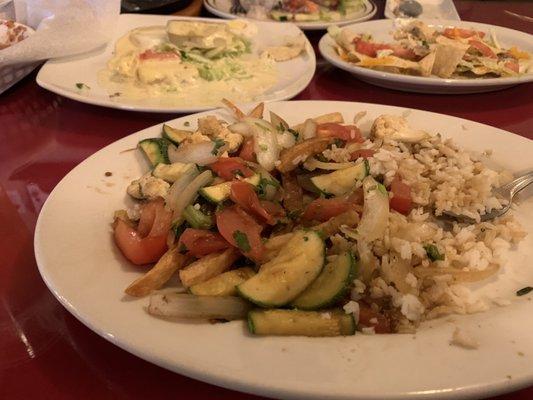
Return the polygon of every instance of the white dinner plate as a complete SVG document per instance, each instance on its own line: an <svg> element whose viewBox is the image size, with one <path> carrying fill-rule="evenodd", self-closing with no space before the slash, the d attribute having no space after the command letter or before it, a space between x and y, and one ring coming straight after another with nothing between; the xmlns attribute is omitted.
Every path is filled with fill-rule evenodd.
<svg viewBox="0 0 533 400"><path fill-rule="evenodd" d="M85 103L134 111L190 113L219 107L223 104L196 104L173 106L158 104L157 99L133 100L118 96L114 97L104 88L98 85L97 73L106 68L106 64L112 56L116 40L134 28L145 26L165 25L168 20L195 20L224 23L219 19L132 14L121 14L118 19L115 31L110 41L106 47L80 56L70 57L46 62L37 75L37 83L42 87L60 95ZM306 38L306 52L294 59L277 63L278 75L277 84L258 97L253 102L283 100L293 98L308 85L314 74L316 66L316 56L310 43ZM278 45L282 44L286 37L292 37L303 33L300 29L292 24L283 25L278 23L253 21L258 28L258 32L253 43L254 49L262 49L268 46ZM91 88L81 90L77 88L76 83L82 83Z"/></svg>
<svg viewBox="0 0 533 400"><path fill-rule="evenodd" d="M319 49L324 58L336 66L353 74L359 79L378 86L404 91L437 94L479 93L499 90L519 84L533 81L533 73L516 77L472 79L448 79L436 77L428 77L412 76L374 70L356 66L341 59L334 47L335 41L326 33L319 42ZM526 33L498 26L465 21L423 20L428 24L440 29L451 27L473 28L488 33L494 31L502 47L509 47L516 46L533 54L533 36ZM343 27L354 32L371 34L374 40L381 42L393 42L392 33L395 29L393 20L377 20Z"/></svg>
<svg viewBox="0 0 533 400"><path fill-rule="evenodd" d="M452 0L417 0L422 6L422 14L417 17L420 19L428 19L451 20L459 21L460 18ZM394 8L399 4L400 0L387 0L385 4L384 15L386 18L393 19L397 18L393 12Z"/></svg>
<svg viewBox="0 0 533 400"><path fill-rule="evenodd" d="M181 374L220 386L261 395L282 398L315 399L405 399L414 397L427 399L476 398L513 390L533 383L533 303L530 295L516 298L515 291L533 283L533 198L522 200L515 213L529 235L508 256L508 261L499 274L486 282L482 290L512 301L510 306L496 308L481 314L448 317L423 323L416 334L372 335L326 338L282 337L252 337L246 333L244 321L236 321L223 324L171 322L149 316L144 310L147 299L130 300L122 290L147 269L130 265L113 244L111 224L114 210L125 208L127 184L148 168L139 152L126 150L135 148L139 140L160 135L162 123L128 136L100 150L72 170L51 193L40 214L35 231L35 254L41 275L51 291L66 308L92 330L118 346L148 361ZM493 163L516 173L532 167L533 141L493 127L462 119L429 112L374 104L319 101L270 102L266 108L274 111L293 124L323 113L340 111L348 122L360 111L367 111L366 116L358 123L364 132L370 128L371 121L381 114L405 115L412 126L453 138L466 149L478 151L494 148ZM449 344L456 326L471 333L480 344L478 350L466 350ZM187 121L194 126L198 117L216 113L219 118L229 118L227 110L216 110L173 120L171 124L180 128Z"/></svg>
<svg viewBox="0 0 533 400"><path fill-rule="evenodd" d="M377 6L370 0L368 0L368 5L359 13L348 18L337 21L300 21L292 22L300 28L304 30L323 30L328 28L329 26L336 25L340 26L365 21L370 19L377 13ZM209 12L222 18L230 19L241 18L243 17L230 12L232 0L204 0L204 5Z"/></svg>

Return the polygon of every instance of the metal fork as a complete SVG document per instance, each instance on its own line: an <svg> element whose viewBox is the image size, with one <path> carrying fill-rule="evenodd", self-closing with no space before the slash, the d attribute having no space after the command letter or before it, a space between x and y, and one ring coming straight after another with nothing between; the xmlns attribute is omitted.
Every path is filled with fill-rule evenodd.
<svg viewBox="0 0 533 400"><path fill-rule="evenodd" d="M511 208L513 197L533 182L533 170L524 174L510 182L496 189L495 192L509 201L503 208L493 210L489 213L481 215L480 220L483 222L491 220L504 214ZM458 214L448 211L443 211L442 215L446 218L456 220L460 222L472 224L477 223L477 221L467 216Z"/></svg>

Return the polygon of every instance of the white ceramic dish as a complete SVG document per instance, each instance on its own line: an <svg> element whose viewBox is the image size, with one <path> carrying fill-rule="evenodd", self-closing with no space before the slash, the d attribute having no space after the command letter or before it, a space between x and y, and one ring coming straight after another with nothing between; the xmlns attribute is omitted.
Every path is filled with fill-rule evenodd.
<svg viewBox="0 0 533 400"><path fill-rule="evenodd" d="M107 61L111 58L116 40L129 31L137 27L156 25L165 25L168 20L187 20L191 18L187 17L147 15L133 14L123 14L119 16L113 37L106 47L81 56L70 57L55 61L48 61L40 70L37 77L37 83L42 87L58 94L81 102L114 108L136 111L188 113L210 109L221 106L221 104L193 104L185 106L171 106L158 104L156 99L148 99L140 101L129 100L120 96L111 98L107 90L99 86L97 78L98 71L105 69ZM253 102L283 100L292 98L304 89L312 79L316 66L316 57L311 44L306 40L306 53L294 59L284 62L277 63L279 80L275 85ZM301 34L301 30L292 24L283 25L271 22L256 22L258 31L254 45L261 48L271 45L280 45L286 36L293 36ZM219 19L193 18L197 20L225 23ZM80 90L76 87L76 83L83 83L91 89Z"/></svg>
<svg viewBox="0 0 533 400"><path fill-rule="evenodd" d="M510 306L496 308L486 313L435 320L422 325L416 335L361 335L332 338L270 337L259 338L246 335L243 322L221 324L169 322L151 317L142 309L148 299L132 301L124 296L123 289L144 271L127 263L112 242L111 223L114 210L125 207L126 185L147 168L139 152L123 151L135 147L140 139L157 136L161 130L160 124L128 136L104 148L84 161L70 172L51 193L39 216L35 234L35 253L40 272L47 285L60 302L81 321L104 338L139 357L181 374L228 388L272 397L297 399L426 399L479 398L517 389L533 383L533 337L533 309L532 294L517 299L514 291L533 283L533 198L523 199L515 214L529 234L516 250L510 253L507 264L498 276L485 283L483 290L513 301ZM451 137L467 149L479 151L494 148L493 162L516 173L530 168L533 157L533 142L529 140L489 126L445 115L374 104L316 101L272 102L266 105L292 124L322 113L341 111L349 122L359 110L368 112L358 125L369 130L371 121L380 114L404 114L413 126ZM467 350L449 345L452 333L457 326L473 335L480 343L479 350ZM182 126L185 121L196 124L197 114L171 121L174 126ZM227 118L229 112L216 110L218 117ZM104 177L106 171L113 172L111 177Z"/></svg>
<svg viewBox="0 0 533 400"><path fill-rule="evenodd" d="M423 6L423 13L417 18L424 19L454 20L460 21L461 19L452 0L416 0ZM393 19L398 17L392 12L399 2L399 0L387 0L385 4L384 14L386 18Z"/></svg>
<svg viewBox="0 0 533 400"><path fill-rule="evenodd" d="M411 76L373 70L356 66L341 59L333 47L336 42L326 33L321 39L319 43L320 52L329 62L342 69L352 73L359 79L369 83L387 88L405 91L436 94L476 93L493 91L524 83L533 81L533 74L524 75L519 77L491 78L483 79L447 79L435 77L427 77ZM514 45L533 54L533 36L523 32L492 25L462 21L423 20L429 24L441 28L452 26L467 28L474 28L488 33L493 29L503 47L510 47ZM345 29L371 34L375 40L385 42L392 42L392 32L394 28L394 20L376 20L359 24L349 25Z"/></svg>
<svg viewBox="0 0 533 400"><path fill-rule="evenodd" d="M369 20L376 14L377 8L373 2L369 0L370 6L364 9L358 16L343 20L330 22L323 21L295 22L293 23L303 30L322 30L326 29L330 26L335 25L341 26L345 25ZM231 4L231 0L204 0L204 5L209 12L222 18L231 19L239 18L239 16L230 12Z"/></svg>

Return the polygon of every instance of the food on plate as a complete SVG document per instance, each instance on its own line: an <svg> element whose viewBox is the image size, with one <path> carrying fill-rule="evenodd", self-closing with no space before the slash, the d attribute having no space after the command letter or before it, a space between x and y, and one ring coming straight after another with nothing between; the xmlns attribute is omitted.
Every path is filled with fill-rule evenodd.
<svg viewBox="0 0 533 400"><path fill-rule="evenodd" d="M279 79L278 75L277 62L284 62L300 56L305 52L306 41L303 35L286 38L275 46L260 48L254 44L257 34L257 27L252 23L242 20L236 20L224 22L208 22L192 20L170 20L166 26L150 26L133 29L117 41L113 56L109 61L106 69L99 72L99 83L108 90L111 98L126 97L137 100L156 99L163 104L182 105L206 104L211 105L219 105L223 97L228 97L234 101L249 102L275 85Z"/></svg>
<svg viewBox="0 0 533 400"><path fill-rule="evenodd" d="M126 188L135 206L115 212L114 231L115 243L127 259L146 272L125 290L136 297L151 295L147 313L164 318L246 319L251 335L352 336L357 330L366 333L413 332L422 321L453 313L465 314L487 310L491 300L477 295L467 284L488 279L504 267L507 250L526 235L510 213L489 222L479 222L482 215L507 204L492 191L512 178L509 173L488 168L485 155L471 154L427 127L411 126L403 116L381 115L371 122L371 129L363 130L336 112L289 123L272 111L267 119L262 103L247 114L226 100L234 117L226 121L214 115L199 116L196 127L163 125L161 137L140 140L138 149L147 157L147 172ZM466 215L478 223L444 222L440 217L446 211ZM366 118L360 111L353 120L358 124ZM181 287L172 282L175 276L180 277Z"/></svg>
<svg viewBox="0 0 533 400"><path fill-rule="evenodd" d="M506 77L514 77L531 73L533 64L531 54L520 49L516 45L502 46L494 33L456 27L436 28L418 20L413 20L407 23L400 23L400 27L393 34L394 42L386 43L374 40L371 35L345 28L331 27L328 31L330 36L334 39L336 51L343 60L361 67L401 74L427 77L434 76L442 78L463 79Z"/></svg>
<svg viewBox="0 0 533 400"><path fill-rule="evenodd" d="M25 39L29 36L29 32L27 27L14 21L8 20L0 20L0 50L7 48Z"/></svg>
<svg viewBox="0 0 533 400"><path fill-rule="evenodd" d="M305 22L324 21L338 21L351 18L357 18L373 7L368 0L283 0L275 2L267 1L240 0L240 3L246 12L246 16L257 19L266 19L270 18L279 21Z"/></svg>

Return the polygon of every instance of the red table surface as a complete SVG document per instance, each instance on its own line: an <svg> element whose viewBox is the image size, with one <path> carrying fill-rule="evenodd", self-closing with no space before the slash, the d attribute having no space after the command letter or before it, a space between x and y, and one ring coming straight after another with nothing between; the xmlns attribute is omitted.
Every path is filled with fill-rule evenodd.
<svg viewBox="0 0 533 400"><path fill-rule="evenodd" d="M37 87L33 73L0 97L0 255L0 393L0 399L145 399L187 396L191 398L250 399L258 397L213 386L178 375L148 363L116 347L91 331L79 322L59 304L45 286L39 275L33 254L33 234L38 214L49 193L65 174L89 155L123 136L172 118L177 115L135 113L90 106L63 98ZM309 86L297 98L359 101L417 108L458 116L498 127L529 138L533 138L533 85L529 84L487 94L441 96L398 92L368 85L327 64L319 56L316 74ZM494 2L472 1L457 1L456 5L463 20L491 23L533 33L533 23L504 14L504 9L533 17L532 3L505 1ZM511 400L533 399L533 387L497 398ZM311 32L310 38L316 44L320 34ZM383 16L383 6L381 2L378 16Z"/></svg>

